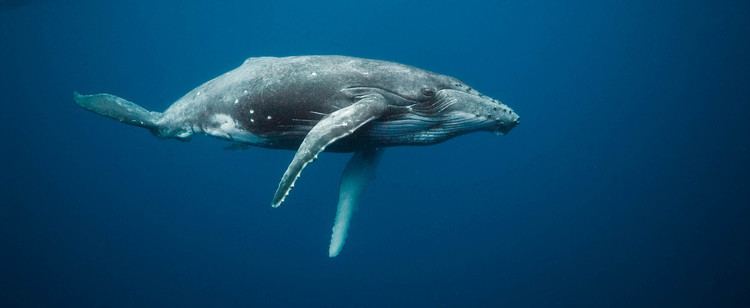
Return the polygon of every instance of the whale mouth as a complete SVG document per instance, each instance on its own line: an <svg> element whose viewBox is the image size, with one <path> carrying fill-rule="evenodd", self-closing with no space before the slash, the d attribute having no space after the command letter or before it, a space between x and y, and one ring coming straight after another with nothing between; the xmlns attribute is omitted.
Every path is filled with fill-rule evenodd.
<svg viewBox="0 0 750 308"><path fill-rule="evenodd" d="M492 130L493 133L499 136L505 135L509 133L511 130L520 124L520 117L515 116L517 117L513 120L509 122L503 121L498 121L496 125Z"/></svg>

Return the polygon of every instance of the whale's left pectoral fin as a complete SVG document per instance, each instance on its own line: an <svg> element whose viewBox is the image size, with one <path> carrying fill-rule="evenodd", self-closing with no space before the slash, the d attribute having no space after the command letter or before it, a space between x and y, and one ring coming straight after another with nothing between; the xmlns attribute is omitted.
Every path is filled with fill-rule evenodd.
<svg viewBox="0 0 750 308"><path fill-rule="evenodd" d="M339 139L348 136L367 123L381 116L387 108L387 104L383 96L379 94L369 94L358 97L357 102L330 114L318 122L309 132L301 144L280 182L273 199L272 206L277 207L283 202L306 165L315 159L320 152L324 151L327 146Z"/></svg>
<svg viewBox="0 0 750 308"><path fill-rule="evenodd" d="M377 149L366 149L355 153L347 165L342 175L339 191L339 200L330 243L329 248L329 257L335 257L339 254L345 243L352 215L357 208L362 193L367 185L374 176L376 166L382 151Z"/></svg>

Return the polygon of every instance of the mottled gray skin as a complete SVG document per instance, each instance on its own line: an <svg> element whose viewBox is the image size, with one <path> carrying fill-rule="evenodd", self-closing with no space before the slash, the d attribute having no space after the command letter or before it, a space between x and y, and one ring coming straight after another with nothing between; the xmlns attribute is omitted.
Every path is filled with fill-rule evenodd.
<svg viewBox="0 0 750 308"><path fill-rule="evenodd" d="M383 147L402 145L420 145L433 144L464 133L483 130L506 133L518 124L519 118L509 107L472 89L457 79L396 63L340 56L300 56L281 58L251 58L238 67L192 90L162 113L150 111L134 103L110 94L74 95L75 101L83 108L127 124L147 128L157 136L185 140L195 133L202 133L236 142L237 144L296 150L295 155L282 178L272 200L272 206L276 207L283 203L304 168L325 150L356 152L343 172L340 184L338 207L329 248L329 256L336 257L345 243L351 217L367 184L372 177Z"/></svg>
<svg viewBox="0 0 750 308"><path fill-rule="evenodd" d="M248 59L240 66L192 90L167 109L158 123L157 135L183 139L200 132L242 143L271 148L296 149L313 126L326 115L353 104L359 96L372 92L380 94L387 100L389 107L386 113L360 129L354 134L331 145L328 150L349 152L365 147L433 144L463 133L477 130L508 131L518 123L518 117L509 107L474 90L457 79L397 63L341 56L299 56L282 58L266 57ZM217 114L230 116L216 118Z"/></svg>

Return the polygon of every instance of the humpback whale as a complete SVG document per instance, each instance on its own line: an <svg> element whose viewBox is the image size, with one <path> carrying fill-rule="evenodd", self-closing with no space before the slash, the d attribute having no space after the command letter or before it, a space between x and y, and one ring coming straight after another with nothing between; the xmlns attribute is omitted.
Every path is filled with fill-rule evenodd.
<svg viewBox="0 0 750 308"><path fill-rule="evenodd" d="M352 215L368 182L373 178L376 164L384 149L391 146L435 144L456 136L477 131L487 131L504 134L519 124L519 116L508 106L497 100L482 94L458 79L410 66L386 61L340 56L295 56L291 57L256 57L247 59L242 65L211 80L190 91L163 112L150 111L130 101L110 94L74 95L75 102L85 109L130 125L146 128L155 136L186 141L194 134L203 134L227 140L240 145L295 150L294 157L282 177L271 202L272 207L279 207L288 196L305 167L325 151L354 152L343 173L339 189L339 199L329 249L329 257L337 257L345 243Z"/></svg>

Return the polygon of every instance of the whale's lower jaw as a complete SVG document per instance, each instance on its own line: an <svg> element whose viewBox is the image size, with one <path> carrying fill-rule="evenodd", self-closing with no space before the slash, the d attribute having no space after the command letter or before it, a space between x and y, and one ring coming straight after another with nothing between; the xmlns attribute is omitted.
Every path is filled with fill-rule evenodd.
<svg viewBox="0 0 750 308"><path fill-rule="evenodd" d="M372 140L372 143L378 146L430 145L437 144L457 136L490 128L493 123L486 118L479 117L472 115L455 115L455 117L442 116L440 117L429 117L416 114L403 114L398 117L374 122L372 126L367 130L366 135L367 139Z"/></svg>

